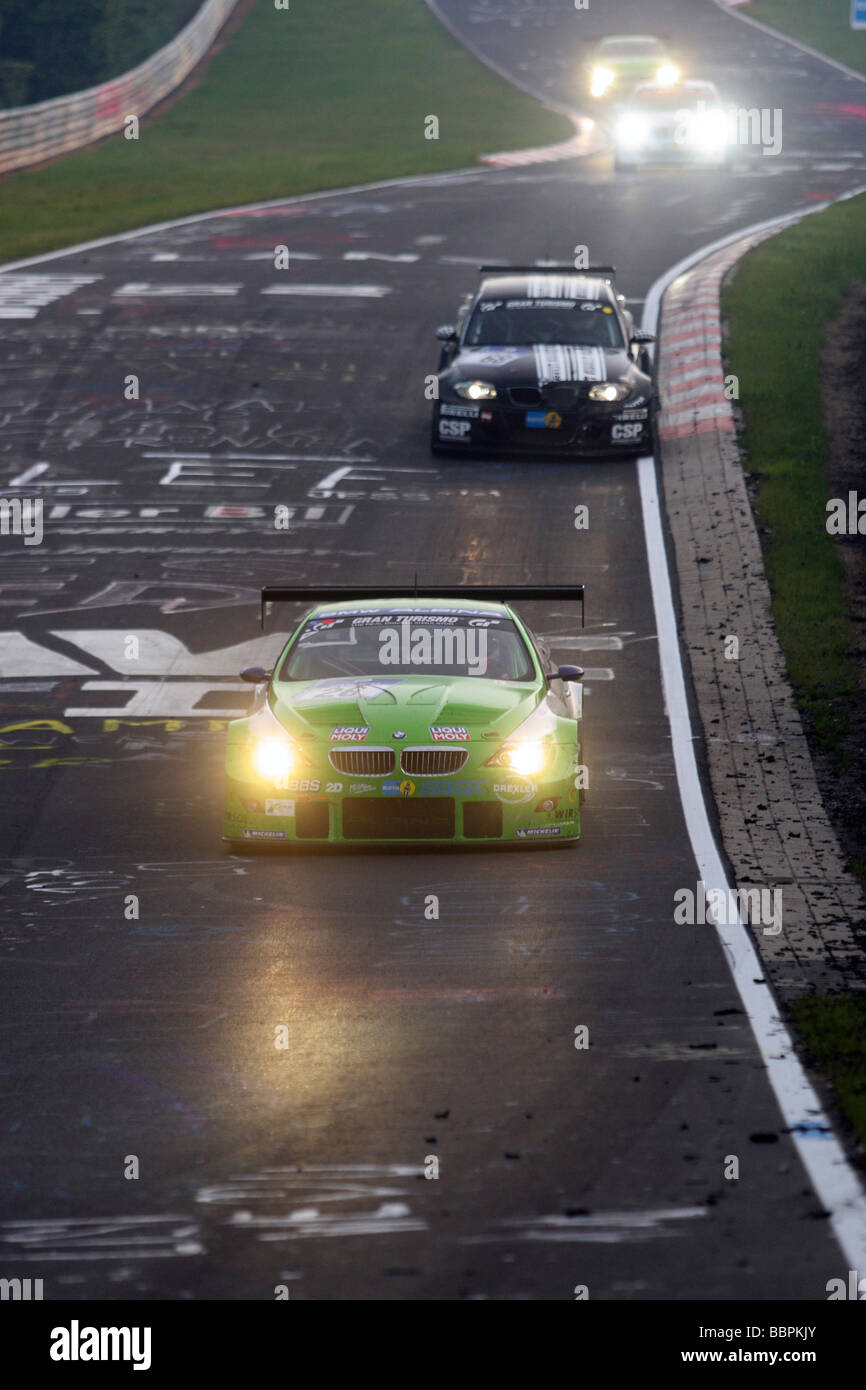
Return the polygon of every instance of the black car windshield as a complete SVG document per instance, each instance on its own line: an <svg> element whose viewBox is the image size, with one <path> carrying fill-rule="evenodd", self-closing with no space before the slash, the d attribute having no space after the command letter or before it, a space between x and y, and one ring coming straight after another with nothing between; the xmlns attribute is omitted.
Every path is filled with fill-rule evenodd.
<svg viewBox="0 0 866 1390"><path fill-rule="evenodd" d="M651 110L670 110L687 109L694 107L701 109L717 108L719 104L718 94L714 87L698 88L660 88L649 85L635 89L630 105Z"/></svg>
<svg viewBox="0 0 866 1390"><path fill-rule="evenodd" d="M624 344L617 317L610 304L597 300L483 300L478 303L470 319L463 347L555 345L618 348Z"/></svg>
<svg viewBox="0 0 866 1390"><path fill-rule="evenodd" d="M663 53L662 45L656 40L650 39L638 39L613 41L602 44L599 53L600 60L609 59L618 60L636 58L651 58L656 57Z"/></svg>
<svg viewBox="0 0 866 1390"><path fill-rule="evenodd" d="M534 681L535 671L525 641L511 620L486 614L409 611L386 613L327 615L310 619L283 662L278 680L304 681L340 677L385 678L396 675L470 677L512 681Z"/></svg>

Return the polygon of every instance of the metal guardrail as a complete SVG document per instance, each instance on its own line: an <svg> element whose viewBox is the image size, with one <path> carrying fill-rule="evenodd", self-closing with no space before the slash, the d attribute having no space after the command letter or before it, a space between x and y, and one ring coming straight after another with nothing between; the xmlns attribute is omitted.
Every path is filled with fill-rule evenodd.
<svg viewBox="0 0 866 1390"><path fill-rule="evenodd" d="M177 87L204 56L239 0L206 0L191 20L170 42L137 67L99 86L30 106L0 110L0 173L23 168L74 150L121 129L128 115L142 116Z"/></svg>

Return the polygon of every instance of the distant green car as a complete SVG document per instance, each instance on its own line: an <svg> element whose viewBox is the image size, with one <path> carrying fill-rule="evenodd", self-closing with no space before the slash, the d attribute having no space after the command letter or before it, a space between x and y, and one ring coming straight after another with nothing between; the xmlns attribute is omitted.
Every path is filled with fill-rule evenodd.
<svg viewBox="0 0 866 1390"><path fill-rule="evenodd" d="M589 96L597 102L624 100L639 82L653 81L664 87L678 82L682 75L665 42L656 37L644 35L605 36L595 47L586 65L586 89Z"/></svg>
<svg viewBox="0 0 866 1390"><path fill-rule="evenodd" d="M585 773L581 765L582 670L571 666L552 667L547 647L504 601L478 599L478 588L402 597L390 591L318 604L302 620L270 672L253 667L240 674L259 686L259 700L250 716L230 723L227 740L224 839L233 848L264 844L429 842L456 844L578 840ZM583 598L582 585L567 589L520 587L519 596ZM295 600L300 590L265 589L262 603L290 597Z"/></svg>

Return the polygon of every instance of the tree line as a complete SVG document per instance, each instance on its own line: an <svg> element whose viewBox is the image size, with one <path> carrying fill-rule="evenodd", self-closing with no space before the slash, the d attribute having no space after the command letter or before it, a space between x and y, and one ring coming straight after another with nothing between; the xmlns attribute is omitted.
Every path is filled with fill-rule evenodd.
<svg viewBox="0 0 866 1390"><path fill-rule="evenodd" d="M11 0L0 0L0 106L9 108L33 103L92 87L130 70L172 39L200 7L202 0L97 0Z"/></svg>

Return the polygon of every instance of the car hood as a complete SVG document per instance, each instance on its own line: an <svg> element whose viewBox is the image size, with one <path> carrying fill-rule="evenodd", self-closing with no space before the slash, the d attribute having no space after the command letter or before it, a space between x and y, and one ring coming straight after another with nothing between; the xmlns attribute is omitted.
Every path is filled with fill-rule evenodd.
<svg viewBox="0 0 866 1390"><path fill-rule="evenodd" d="M635 363L625 348L571 347L539 345L527 347L495 347L467 348L460 351L441 378L446 384L469 379L482 379L500 387L592 384L601 381L617 381L636 373Z"/></svg>
<svg viewBox="0 0 866 1390"><path fill-rule="evenodd" d="M430 726L466 728L471 741L493 731L505 738L535 709L545 691L539 682L507 682L474 677L423 677L400 675L391 677L355 679L338 678L301 682L279 682L271 695L272 711L290 734L304 738L315 736L328 742L333 727L370 728L369 742L390 738L394 730L405 732L407 742L431 742Z"/></svg>

